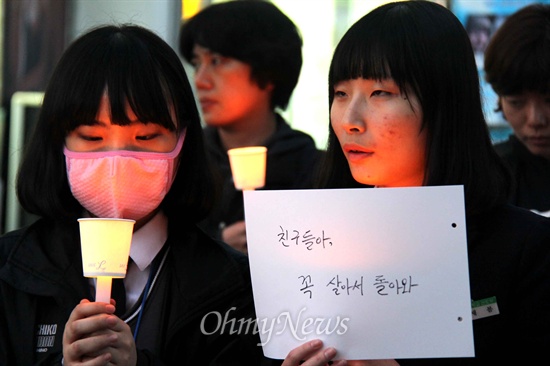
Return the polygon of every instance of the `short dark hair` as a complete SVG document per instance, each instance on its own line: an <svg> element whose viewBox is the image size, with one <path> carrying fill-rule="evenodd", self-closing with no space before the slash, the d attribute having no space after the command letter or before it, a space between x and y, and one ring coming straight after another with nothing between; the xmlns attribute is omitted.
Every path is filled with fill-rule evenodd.
<svg viewBox="0 0 550 366"><path fill-rule="evenodd" d="M224 56L234 58L249 65L251 69L251 77L261 88L265 88L271 82L274 86L271 101L272 108L278 107L284 110L288 105L292 93L298 81L302 63L302 39L297 27L284 13L271 3L265 1L251 0L240 0L214 4L207 7L191 18L183 22L180 32L180 51L186 61L192 62L194 45L199 45Z"/></svg>
<svg viewBox="0 0 550 366"><path fill-rule="evenodd" d="M493 149L482 109L478 73L470 40L460 21L445 7L429 1L407 1L386 4L365 15L348 30L335 49L329 72L329 107L333 101L335 84L341 81L359 78L372 79L392 78L404 93L413 93L418 97L423 115L422 128L427 130L427 156L424 185L464 185L467 210L471 212L480 211L506 200L509 175ZM332 127L329 124L329 137L324 172L320 183L321 187L362 187L353 179L348 165Z"/></svg>
<svg viewBox="0 0 550 366"><path fill-rule="evenodd" d="M172 130L177 129L180 134L186 128L186 135L173 185L160 206L169 216L193 212L193 219L198 221L209 212L211 206L212 188L211 178L205 156L200 119L190 84L180 59L174 50L156 34L142 27L128 24L124 25L107 25L94 28L74 41L63 54L53 73L45 94L38 120L26 149L17 179L17 193L23 208L31 213L54 219L74 219L81 216L84 209L72 195L67 177L63 150L66 135L80 125L95 119L102 96L107 89L113 123L125 125L130 122L125 111L126 100L139 120L159 124ZM172 119L170 108L174 111L177 128Z"/></svg>
<svg viewBox="0 0 550 366"><path fill-rule="evenodd" d="M524 91L534 91L544 93L550 92L550 4L531 4L508 16L492 37L484 55L484 62L485 78L498 95L510 95L520 93Z"/></svg>

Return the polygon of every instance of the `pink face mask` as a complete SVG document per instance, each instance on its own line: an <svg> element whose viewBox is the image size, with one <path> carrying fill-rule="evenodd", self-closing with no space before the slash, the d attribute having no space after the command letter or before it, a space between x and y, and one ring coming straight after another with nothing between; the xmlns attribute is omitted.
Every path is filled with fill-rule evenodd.
<svg viewBox="0 0 550 366"><path fill-rule="evenodd" d="M171 187L174 177L174 167L175 161L181 150L185 137L185 131L179 138L176 146L172 152L166 153L121 150L90 152L76 152L63 148L66 159L67 174L72 194L84 208L97 217L110 218L121 218L138 220L146 216L158 207Z"/></svg>

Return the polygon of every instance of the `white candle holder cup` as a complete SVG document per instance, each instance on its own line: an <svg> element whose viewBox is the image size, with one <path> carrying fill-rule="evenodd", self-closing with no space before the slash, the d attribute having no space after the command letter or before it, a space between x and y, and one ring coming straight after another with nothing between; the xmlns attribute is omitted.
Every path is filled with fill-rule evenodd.
<svg viewBox="0 0 550 366"><path fill-rule="evenodd" d="M84 277L97 278L96 291L96 301L109 303L111 296L111 288L112 278L123 278L126 276L127 266L135 220L122 219L116 218L83 218L78 219L80 230L83 270Z"/></svg>
<svg viewBox="0 0 550 366"><path fill-rule="evenodd" d="M228 154L235 187L241 190L253 190L265 186L266 162L267 148L263 146L251 146L249 147L237 148L228 150Z"/></svg>

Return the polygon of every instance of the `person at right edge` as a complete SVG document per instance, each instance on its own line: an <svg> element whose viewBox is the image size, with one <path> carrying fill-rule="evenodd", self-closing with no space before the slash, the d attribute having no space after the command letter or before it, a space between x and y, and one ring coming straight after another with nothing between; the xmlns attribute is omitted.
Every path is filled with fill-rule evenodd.
<svg viewBox="0 0 550 366"><path fill-rule="evenodd" d="M234 187L227 151L229 149L257 145L268 147L264 190L311 188L316 165L322 155L322 150L316 148L315 142L311 136L290 126L279 112L285 110L298 80L302 64L302 39L296 25L274 5L265 1L229 1L222 3L210 5L183 23L180 33L180 54L195 68L194 81L205 124L205 141L208 155L214 163L221 178L222 198L210 215L200 225L213 236L246 253L247 249L243 197L242 192Z"/></svg>
<svg viewBox="0 0 550 366"><path fill-rule="evenodd" d="M545 216L550 217L550 5L537 3L525 7L510 15L492 37L485 54L484 65L487 81L498 95L497 111L502 111L503 116L514 131L506 141L495 143L496 152L506 161L512 172L514 183L510 198L510 203L526 208Z"/></svg>

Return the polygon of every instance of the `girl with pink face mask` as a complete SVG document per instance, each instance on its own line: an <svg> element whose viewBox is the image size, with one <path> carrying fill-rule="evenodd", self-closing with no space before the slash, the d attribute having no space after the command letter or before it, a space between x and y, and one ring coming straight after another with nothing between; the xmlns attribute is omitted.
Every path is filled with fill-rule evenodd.
<svg viewBox="0 0 550 366"><path fill-rule="evenodd" d="M257 334L248 331L230 333L213 323L216 314L236 319L255 319L246 257L203 233L195 224L208 214L216 193L204 150L201 126L191 87L179 57L161 38L146 29L130 25L97 27L78 39L64 52L46 91L41 112L19 172L17 190L22 207L40 218L29 226L9 233L0 238L0 365L70 365L88 362L95 365L200 364L259 364L263 357ZM82 217L116 217L136 220L125 283L126 304L95 302L94 280L83 276L78 221Z"/></svg>

